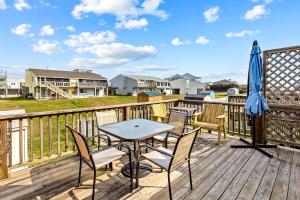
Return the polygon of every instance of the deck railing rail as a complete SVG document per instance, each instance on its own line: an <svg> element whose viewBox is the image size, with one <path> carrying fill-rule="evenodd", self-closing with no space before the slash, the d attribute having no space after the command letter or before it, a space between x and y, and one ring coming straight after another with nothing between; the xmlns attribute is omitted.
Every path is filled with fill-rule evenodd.
<svg viewBox="0 0 300 200"><path fill-rule="evenodd" d="M32 165L50 159L55 159L64 155L68 155L73 153L75 149L71 136L65 126L68 124L87 136L92 136L97 134L97 130L95 122L95 112L110 110L115 110L119 121L137 118L141 118L150 119L150 111L149 106L153 104L164 103L168 108L178 106L195 107L199 113L203 110L203 106L208 103L221 104L225 105L226 124L226 128L229 134L245 137L250 137L250 127L247 126L247 117L245 113L244 103L238 103L212 102L189 100L175 100L177 99L158 102L149 102L125 104L87 108L43 112L0 116L0 136L2 144L8 144L7 149L0 148L0 154L6 152L5 156L0 155L0 158L6 158L7 163L7 167L13 168L25 165ZM19 153L19 161L16 165L12 163L12 133L18 125L17 133L19 141L18 147ZM28 155L24 154L24 127L28 125L27 129ZM300 114L300 107L290 109L296 109ZM276 106L277 109L286 109L280 107ZM290 130L299 133L299 130ZM297 119L299 123L299 114ZM272 105L269 106L274 109Z"/></svg>

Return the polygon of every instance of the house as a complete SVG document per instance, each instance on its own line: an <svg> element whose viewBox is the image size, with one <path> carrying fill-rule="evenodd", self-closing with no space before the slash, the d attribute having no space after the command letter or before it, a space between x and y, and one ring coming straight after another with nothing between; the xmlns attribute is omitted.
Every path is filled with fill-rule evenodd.
<svg viewBox="0 0 300 200"><path fill-rule="evenodd" d="M71 98L90 97L98 97L107 95L107 89L108 85L107 83L107 79L100 75L93 73L89 70L84 70L64 71L56 70L34 69L27 69L25 75L25 84L28 89L29 94L32 94L33 98L38 99L56 99L63 98L67 99Z"/></svg>
<svg viewBox="0 0 300 200"><path fill-rule="evenodd" d="M205 84L201 82L201 78L199 77L194 76L188 73L181 75L177 74L173 76L166 79L166 80L170 81L173 94L181 94L185 95L190 94L197 94L201 91L205 90Z"/></svg>
<svg viewBox="0 0 300 200"><path fill-rule="evenodd" d="M121 74L117 76L110 80L110 86L112 90L117 91L116 93L120 95L128 95L137 96L139 93L147 91L157 91L163 94L168 94L166 95L172 94L171 86L169 81L168 80L164 80L156 77L151 76L133 75L127 75Z"/></svg>
<svg viewBox="0 0 300 200"><path fill-rule="evenodd" d="M161 93L157 91L149 91L145 92L142 92L137 95L137 102L153 102L162 101L163 99L163 97Z"/></svg>
<svg viewBox="0 0 300 200"><path fill-rule="evenodd" d="M0 75L0 98L17 97L21 96L21 89L24 84L24 82L20 80L18 80L8 79L6 75Z"/></svg>

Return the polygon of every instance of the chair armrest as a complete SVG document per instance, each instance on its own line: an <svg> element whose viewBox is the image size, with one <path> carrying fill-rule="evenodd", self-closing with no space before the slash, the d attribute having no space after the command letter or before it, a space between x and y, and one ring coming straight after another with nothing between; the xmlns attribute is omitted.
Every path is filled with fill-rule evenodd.
<svg viewBox="0 0 300 200"><path fill-rule="evenodd" d="M194 122L198 122L198 118L202 116L201 115L204 113L202 112L196 112L198 113L194 113L191 118L192 118L193 123Z"/></svg>
<svg viewBox="0 0 300 200"><path fill-rule="evenodd" d="M219 115L221 116L217 116L217 119L225 119L225 115Z"/></svg>
<svg viewBox="0 0 300 200"><path fill-rule="evenodd" d="M168 153L160 150L156 148L149 145L143 144L145 145L140 145L139 151L140 153L140 148L143 147L149 148L153 150L163 154L170 157L174 157L174 155Z"/></svg>

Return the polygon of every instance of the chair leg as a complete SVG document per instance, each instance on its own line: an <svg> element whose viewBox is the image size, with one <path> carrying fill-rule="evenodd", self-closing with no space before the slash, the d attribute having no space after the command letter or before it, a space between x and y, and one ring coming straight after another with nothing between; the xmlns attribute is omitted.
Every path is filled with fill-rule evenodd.
<svg viewBox="0 0 300 200"><path fill-rule="evenodd" d="M223 125L224 137L225 140L227 138L227 134L226 130L225 125Z"/></svg>
<svg viewBox="0 0 300 200"><path fill-rule="evenodd" d="M80 187L81 181L81 173L82 163L82 159L80 158L79 172L78 186L79 187Z"/></svg>
<svg viewBox="0 0 300 200"><path fill-rule="evenodd" d="M112 163L113 162L109 163L109 167L111 171L113 171L113 167Z"/></svg>
<svg viewBox="0 0 300 200"><path fill-rule="evenodd" d="M168 180L169 194L169 199L172 200L172 193L171 186L170 175L170 171L168 171Z"/></svg>
<svg viewBox="0 0 300 200"><path fill-rule="evenodd" d="M218 127L218 142L216 143L220 144L221 142L221 129L222 128Z"/></svg>
<svg viewBox="0 0 300 200"><path fill-rule="evenodd" d="M191 171L190 160L188 160L189 176L190 180L190 186L191 190L193 190L192 177Z"/></svg>
<svg viewBox="0 0 300 200"><path fill-rule="evenodd" d="M133 167L132 163L133 165L132 161L131 152L129 152L129 163L130 169L129 167L130 171L130 189L132 193L133 191L133 170L132 167Z"/></svg>
<svg viewBox="0 0 300 200"><path fill-rule="evenodd" d="M95 190L96 176L96 169L94 169L94 173L93 186L92 196L92 200L94 200L95 196Z"/></svg>

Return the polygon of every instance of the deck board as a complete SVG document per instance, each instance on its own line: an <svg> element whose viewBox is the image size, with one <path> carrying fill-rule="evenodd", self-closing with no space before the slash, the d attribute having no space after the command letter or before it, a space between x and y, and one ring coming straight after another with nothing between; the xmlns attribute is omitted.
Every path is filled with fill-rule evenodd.
<svg viewBox="0 0 300 200"><path fill-rule="evenodd" d="M300 151L287 148L267 149L275 158L271 159L252 149L232 149L229 145L241 143L236 138L228 138L219 145L216 144L216 136L212 134L202 134L197 139L191 158L191 164L194 190L190 191L187 166L186 164L171 172L172 190L173 199L224 199L237 199L300 200ZM83 184L78 188L76 187L78 175L78 158L75 156L43 166L14 174L11 178L0 181L0 199L51 199L55 200L72 199L91 199L92 172L86 167L84 167L83 174ZM140 187L131 193L129 189L129 180L120 173L120 169L125 160L114 162L114 170L110 171L98 170L97 174L96 195L96 199L153 200L169 199L167 183L167 174L158 170L140 179Z"/></svg>

